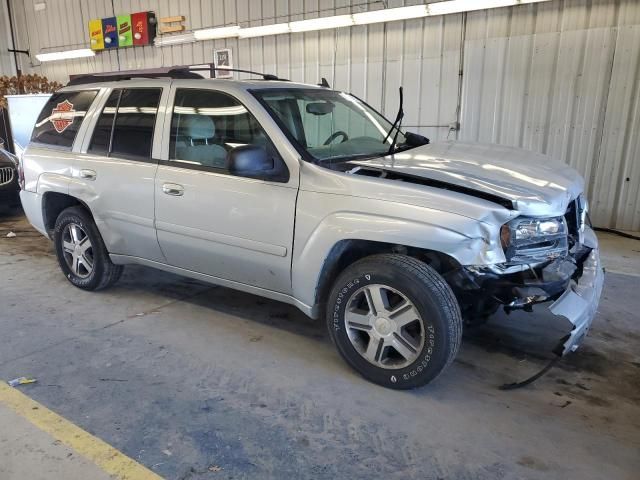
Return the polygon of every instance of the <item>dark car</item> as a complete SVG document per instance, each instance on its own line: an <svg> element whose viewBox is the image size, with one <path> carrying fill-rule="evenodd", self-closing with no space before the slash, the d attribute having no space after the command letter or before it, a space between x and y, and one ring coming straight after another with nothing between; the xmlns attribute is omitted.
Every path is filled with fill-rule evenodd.
<svg viewBox="0 0 640 480"><path fill-rule="evenodd" d="M20 205L19 192L20 190L18 178L18 169L17 171L18 160L15 156L6 150L0 149L0 209L10 207L14 207Z"/></svg>

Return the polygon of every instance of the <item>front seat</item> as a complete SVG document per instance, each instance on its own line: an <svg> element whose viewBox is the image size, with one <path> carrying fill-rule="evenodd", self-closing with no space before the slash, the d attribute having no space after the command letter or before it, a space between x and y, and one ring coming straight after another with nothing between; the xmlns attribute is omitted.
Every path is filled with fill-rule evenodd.
<svg viewBox="0 0 640 480"><path fill-rule="evenodd" d="M217 168L224 168L227 152L225 148L218 144L208 143L215 137L215 124L209 116L188 114L180 116L179 134L184 140L176 143L176 159L198 163L202 165Z"/></svg>

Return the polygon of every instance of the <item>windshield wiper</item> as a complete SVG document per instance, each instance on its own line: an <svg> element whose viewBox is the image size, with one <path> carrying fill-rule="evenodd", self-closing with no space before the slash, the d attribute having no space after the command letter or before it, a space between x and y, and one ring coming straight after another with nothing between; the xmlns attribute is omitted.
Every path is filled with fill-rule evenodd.
<svg viewBox="0 0 640 480"><path fill-rule="evenodd" d="M403 88L401 85L399 88L399 107L396 118L393 123L391 128L381 143L386 143L387 139L388 139L395 128L396 131L392 142L390 145L388 152L389 155L393 153L397 142L397 138L399 133L402 120L404 116L403 105Z"/></svg>

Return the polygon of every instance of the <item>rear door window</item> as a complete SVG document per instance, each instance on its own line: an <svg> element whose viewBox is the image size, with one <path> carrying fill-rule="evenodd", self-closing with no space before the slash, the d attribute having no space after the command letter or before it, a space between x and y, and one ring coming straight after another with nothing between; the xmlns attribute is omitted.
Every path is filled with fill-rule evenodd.
<svg viewBox="0 0 640 480"><path fill-rule="evenodd" d="M149 159L151 156L155 123L162 90L161 88L136 88L132 89L119 89L112 91L97 122L89 148L91 153L100 153L110 156L139 159Z"/></svg>
<svg viewBox="0 0 640 480"><path fill-rule="evenodd" d="M31 140L33 142L63 147L71 148L85 116L97 94L98 90L87 90L83 91L65 92L54 93L44 107L35 125Z"/></svg>

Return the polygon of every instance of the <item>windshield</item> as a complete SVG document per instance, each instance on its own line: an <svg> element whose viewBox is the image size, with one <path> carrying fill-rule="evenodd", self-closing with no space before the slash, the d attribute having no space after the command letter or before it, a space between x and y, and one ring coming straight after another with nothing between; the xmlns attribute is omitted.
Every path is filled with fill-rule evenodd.
<svg viewBox="0 0 640 480"><path fill-rule="evenodd" d="M261 100L274 118L280 121L282 127L297 141L298 145L307 155L320 162L331 162L356 158L382 156L388 154L396 132L388 135L393 124L363 102L351 95L326 89L295 89L275 89L255 90L251 93ZM395 150L407 148L405 136L399 132Z"/></svg>

